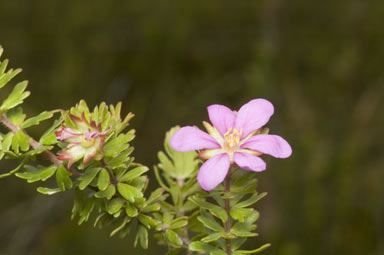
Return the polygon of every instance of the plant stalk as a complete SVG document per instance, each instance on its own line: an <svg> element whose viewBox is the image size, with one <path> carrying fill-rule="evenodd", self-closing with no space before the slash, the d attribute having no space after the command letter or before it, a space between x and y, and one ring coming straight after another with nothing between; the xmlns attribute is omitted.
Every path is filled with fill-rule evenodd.
<svg viewBox="0 0 384 255"><path fill-rule="evenodd" d="M19 127L15 125L9 120L5 114L0 115L0 122L4 124L8 129L15 133L21 130L29 139L30 137L29 143L32 148L36 149L42 146L40 143L35 140ZM41 153L44 155L53 163L57 166L60 166L62 163L53 153L47 150L45 150ZM67 170L73 175L71 176L77 177L81 176L80 174L71 168Z"/></svg>
<svg viewBox="0 0 384 255"><path fill-rule="evenodd" d="M231 225L230 208L230 199L228 198L224 200L225 204L225 211L226 211L228 216L228 220L226 221L224 226L225 228L225 232L229 233L231 229ZM229 170L224 182L224 190L225 194L229 193L230 192L231 176L231 169ZM230 239L226 239L226 252L228 255L232 255L231 241Z"/></svg>

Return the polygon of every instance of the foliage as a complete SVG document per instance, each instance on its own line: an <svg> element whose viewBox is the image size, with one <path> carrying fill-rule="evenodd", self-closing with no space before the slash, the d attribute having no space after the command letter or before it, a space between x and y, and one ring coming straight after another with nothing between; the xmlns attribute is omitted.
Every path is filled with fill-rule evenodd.
<svg viewBox="0 0 384 255"><path fill-rule="evenodd" d="M149 168L134 161L133 148L129 143L135 138L135 130L126 130L133 115L129 113L125 118L121 119L121 104L107 106L104 102L97 106L91 112L84 99L68 110L45 111L28 119L19 106L30 93L26 91L27 81L17 83L0 108L0 121L10 132L0 135L0 158L17 160L18 164L16 168L0 175L0 179L13 175L30 183L39 182L49 182L51 187L41 186L36 190L46 196L70 190L74 190L74 202L72 210L72 219L77 221L79 225L90 220L91 215L95 215L94 227L114 226L110 236L118 235L123 238L131 232L136 233L134 247L139 243L143 249L148 249L148 230L153 229L159 242L167 246L170 254L178 254L195 252L216 255L238 255L262 252L269 244L254 250L241 250L240 246L250 237L257 236L254 232L259 213L250 207L266 194L256 194L256 179L253 174L234 170L228 175L226 184L208 193L201 190L196 180L196 176L200 163L195 152L178 152L171 148L170 140L179 127L174 128L167 132L164 144L165 152L159 151L158 156L160 162L154 169L158 182L161 187L152 192L147 199L145 195L149 180L145 174ZM26 129L53 118L55 113L61 114L37 141L26 133ZM6 71L7 61L3 61L0 65L0 88L5 86L20 71L12 70ZM39 160L40 155L50 159L49 163ZM56 180L56 185L52 188L50 180Z"/></svg>

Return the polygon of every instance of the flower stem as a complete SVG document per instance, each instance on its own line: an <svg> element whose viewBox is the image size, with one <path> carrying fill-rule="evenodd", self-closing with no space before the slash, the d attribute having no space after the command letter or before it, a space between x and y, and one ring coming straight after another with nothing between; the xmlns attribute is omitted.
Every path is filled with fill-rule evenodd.
<svg viewBox="0 0 384 255"><path fill-rule="evenodd" d="M231 229L231 225L230 208L230 200L231 199L227 198L225 200L225 211L226 211L228 216L228 220L226 221L224 226L225 228L225 232L229 233ZM229 170L224 182L224 190L225 194L229 193L230 192L231 176L231 169ZM231 241L230 239L226 239L226 253L229 255L233 254L232 253L231 245Z"/></svg>
<svg viewBox="0 0 384 255"><path fill-rule="evenodd" d="M30 144L32 148L36 149L42 146L42 145L31 137L23 130L19 127L15 125L7 118L5 114L0 115L0 122L10 130L15 133L21 130L29 139L30 137L29 144ZM45 150L41 153L44 155L53 163L57 166L60 166L62 163L53 153L47 150ZM78 177L81 175L70 167L68 170L73 176Z"/></svg>

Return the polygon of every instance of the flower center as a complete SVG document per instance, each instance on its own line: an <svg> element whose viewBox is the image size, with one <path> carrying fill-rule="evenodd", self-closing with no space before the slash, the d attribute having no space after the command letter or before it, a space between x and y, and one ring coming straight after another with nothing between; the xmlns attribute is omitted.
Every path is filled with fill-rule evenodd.
<svg viewBox="0 0 384 255"><path fill-rule="evenodd" d="M225 143L225 148L226 150L230 150L236 148L237 148L240 143L240 139L243 132L243 130L242 128L239 132L237 129L230 128L224 135Z"/></svg>
<svg viewBox="0 0 384 255"><path fill-rule="evenodd" d="M85 136L85 139L82 140L81 145L81 146L85 148L89 148L93 146L95 143L96 138L93 138L93 137L89 139Z"/></svg>

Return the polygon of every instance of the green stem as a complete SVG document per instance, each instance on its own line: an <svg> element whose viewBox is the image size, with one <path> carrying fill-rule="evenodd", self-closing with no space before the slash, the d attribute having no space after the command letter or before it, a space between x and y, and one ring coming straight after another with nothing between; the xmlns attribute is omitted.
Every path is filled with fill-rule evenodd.
<svg viewBox="0 0 384 255"><path fill-rule="evenodd" d="M229 233L231 229L231 225L230 208L230 200L231 199L227 198L225 200L225 211L227 212L228 218L224 225L225 229L225 232ZM225 179L224 184L224 190L225 194L230 193L231 175L231 169L230 169ZM230 239L226 239L226 253L229 255L233 254L232 253L231 245L231 241Z"/></svg>
<svg viewBox="0 0 384 255"><path fill-rule="evenodd" d="M15 133L21 130L29 139L30 137L29 144L30 144L32 148L36 149L42 146L42 145L31 137L23 130L19 127L15 125L7 118L5 114L0 115L0 122L4 125L10 130ZM44 155L53 163L57 166L60 166L62 163L53 153L47 150L46 150L41 153ZM79 178L80 174L71 168L67 170L74 176Z"/></svg>

